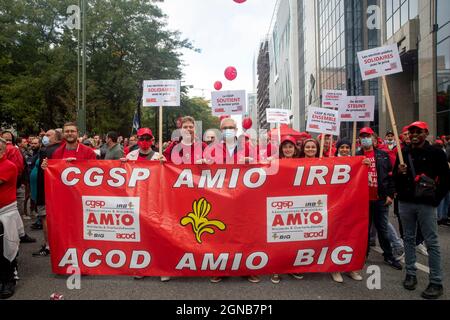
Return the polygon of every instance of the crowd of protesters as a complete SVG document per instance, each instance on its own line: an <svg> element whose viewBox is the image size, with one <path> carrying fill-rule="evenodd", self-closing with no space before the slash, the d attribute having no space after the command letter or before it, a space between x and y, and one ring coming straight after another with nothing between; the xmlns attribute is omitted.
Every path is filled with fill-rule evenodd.
<svg viewBox="0 0 450 320"><path fill-rule="evenodd" d="M42 245L32 256L39 257L50 256L46 216L44 172L48 165L48 159L83 160L162 161L177 164L214 164L263 163L299 158L317 158L321 157L320 142L324 139L323 157L350 157L353 153L364 158L363 163L368 166L369 206L370 221L368 254L370 246L374 246L377 237L382 250L385 263L397 270L402 270L401 259L405 258L406 272L403 285L406 290L415 290L417 285L416 268L416 252L428 256L430 270L429 285L421 296L427 299L436 299L443 294L441 256L438 237L438 225L450 226L449 214L450 198L450 136L443 136L437 139L430 138L428 125L423 122L416 122L404 128L400 136L401 145L396 145L394 133L389 130L383 139L370 128L362 128L355 146L349 139L343 138L334 142L330 136L314 138L305 132L299 136L283 135L275 139L269 135L260 134L258 138L245 133L239 136L237 124L232 118L222 119L219 130L209 130L200 138L195 130L195 120L191 117L183 117L179 132L161 146L161 151L150 128L140 128L135 135L125 139L113 130L104 136L80 137L76 123L66 123L62 129L52 129L34 136L16 138L11 131L2 131L0 140L0 234L7 245L2 246L0 257L0 298L4 299L13 296L18 275L17 260L20 243L37 242L25 233L22 219L31 220L33 212L37 219L30 227L35 230L43 230L44 238ZM398 222L398 231L389 221L389 208L392 204ZM357 269L347 275L358 282L364 280ZM331 273L332 280L340 283L345 281L340 273ZM259 276L249 275L248 280L254 284L260 281ZM271 275L271 281L278 284L281 280L281 275ZM397 154L400 147L405 164L401 164ZM221 282L222 277L211 277L211 283ZM302 279L305 275L293 274L296 279ZM169 281L170 277L161 277L161 281ZM428 186L421 189L417 185Z"/></svg>

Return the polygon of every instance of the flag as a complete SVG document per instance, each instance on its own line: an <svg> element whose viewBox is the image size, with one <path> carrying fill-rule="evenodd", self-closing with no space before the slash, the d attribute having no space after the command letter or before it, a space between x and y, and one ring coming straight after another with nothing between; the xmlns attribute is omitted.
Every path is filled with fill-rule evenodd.
<svg viewBox="0 0 450 320"><path fill-rule="evenodd" d="M138 112L136 111L134 115L133 120L132 128L136 130L137 131L140 127Z"/></svg>

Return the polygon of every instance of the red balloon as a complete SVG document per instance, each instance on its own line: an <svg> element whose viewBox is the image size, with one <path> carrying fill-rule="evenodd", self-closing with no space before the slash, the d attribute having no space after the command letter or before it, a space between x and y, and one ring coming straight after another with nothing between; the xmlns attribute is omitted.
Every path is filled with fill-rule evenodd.
<svg viewBox="0 0 450 320"><path fill-rule="evenodd" d="M233 0L234 2L239 3L243 3L247 0Z"/></svg>
<svg viewBox="0 0 450 320"><path fill-rule="evenodd" d="M216 81L214 84L214 88L219 91L220 90L222 89L222 83L220 81Z"/></svg>
<svg viewBox="0 0 450 320"><path fill-rule="evenodd" d="M235 67L228 67L225 69L225 73L224 73L227 80L233 81L237 76L237 71Z"/></svg>
<svg viewBox="0 0 450 320"><path fill-rule="evenodd" d="M247 118L249 117L243 119L242 124L243 129L247 130L251 128L253 123L251 118Z"/></svg>

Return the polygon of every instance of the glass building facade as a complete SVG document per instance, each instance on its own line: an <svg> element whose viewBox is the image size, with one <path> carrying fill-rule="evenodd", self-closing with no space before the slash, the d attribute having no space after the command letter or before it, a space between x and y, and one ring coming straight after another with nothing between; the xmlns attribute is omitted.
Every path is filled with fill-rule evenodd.
<svg viewBox="0 0 450 320"><path fill-rule="evenodd" d="M319 17L319 26L320 42L319 46L320 66L320 89L347 90L348 95L357 96L370 95L376 97L375 114L375 122L370 124L376 131L378 129L379 91L379 84L377 79L364 82L362 80L357 57L357 52L373 48L380 46L381 42L380 34L379 30L369 30L366 25L367 18L366 13L368 6L380 4L378 0L365 0L361 1L345 0L319 0L319 5L318 9ZM351 136L353 125L352 123L343 123L341 128L342 132L341 136Z"/></svg>
<svg viewBox="0 0 450 320"><path fill-rule="evenodd" d="M386 22L386 37L387 39L391 37L403 26L410 20L416 18L418 15L419 0L385 0L385 6Z"/></svg>
<svg viewBox="0 0 450 320"><path fill-rule="evenodd" d="M450 135L450 0L437 0L436 10L437 24L437 134L441 135L443 134Z"/></svg>

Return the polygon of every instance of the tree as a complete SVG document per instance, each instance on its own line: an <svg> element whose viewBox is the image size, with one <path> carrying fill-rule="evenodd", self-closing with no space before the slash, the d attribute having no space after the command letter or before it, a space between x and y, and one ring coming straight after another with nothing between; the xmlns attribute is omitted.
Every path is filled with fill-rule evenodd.
<svg viewBox="0 0 450 320"><path fill-rule="evenodd" d="M87 100L86 104L87 116L87 129L92 133L103 133L113 129L125 135L130 131L136 102L141 94L141 84L143 80L160 79L177 79L181 77L181 48L194 49L189 41L180 37L179 33L166 30L165 16L158 7L145 0L88 0L87 25ZM77 30L69 30L65 23L68 16L66 12L68 6L73 4L73 0L2 0L0 11L0 123L14 124L23 133L35 133L41 128L45 129L59 127L66 121L75 120L76 113L77 61Z"/></svg>

